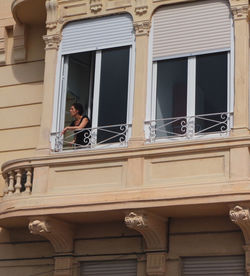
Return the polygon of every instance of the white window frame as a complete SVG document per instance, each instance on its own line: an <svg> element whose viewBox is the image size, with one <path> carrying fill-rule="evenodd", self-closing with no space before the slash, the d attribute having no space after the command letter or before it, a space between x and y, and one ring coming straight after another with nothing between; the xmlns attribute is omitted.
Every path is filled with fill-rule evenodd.
<svg viewBox="0 0 250 276"><path fill-rule="evenodd" d="M56 143L56 137L63 129L65 121L65 111L66 101L68 70L68 56L71 54L63 55L61 53L61 47L59 47L58 56L56 79L55 86L54 101L53 116L51 136L51 149L55 151ZM135 36L131 45L124 45L124 47L129 47L128 85L127 104L126 124L129 125L126 140L127 142L131 136L131 130L133 114L133 106L134 84L135 56ZM93 96L92 123L92 128L96 128L98 125L98 120L100 88L101 71L101 67L102 51L106 49L114 49L118 47L111 47L100 50L96 49L95 54L96 55L95 62L94 82L94 86L92 90ZM105 148L116 147L121 146L117 143L108 143L110 144L105 144ZM97 145L93 148L97 149L100 147ZM75 151L74 149L67 151ZM86 50L81 52L87 52ZM88 114L91 112L88 110ZM123 47L122 45L119 47Z"/></svg>
<svg viewBox="0 0 250 276"><path fill-rule="evenodd" d="M153 51L153 36L154 38L153 30L154 20L153 20L149 37L148 58L148 72L147 93L146 116L144 127L145 137L147 143L151 143L149 126L149 122L156 120L157 76L157 62L161 60L177 59L178 58L186 57L188 62L187 69L187 116L195 116L195 98L196 90L195 92L196 74L196 56L215 53L223 52L227 52L227 70L228 68L227 77L227 113L233 113L234 101L234 24L232 16L231 18L231 47L212 51L205 51L194 53L166 57L154 59L152 55ZM194 135L192 139L211 138L220 136L217 133L213 134L204 133L203 135L196 136ZM172 140L182 140L187 138L185 137L173 137L169 138L156 138L155 142L162 142ZM230 128L234 127L233 126L233 115L230 119Z"/></svg>

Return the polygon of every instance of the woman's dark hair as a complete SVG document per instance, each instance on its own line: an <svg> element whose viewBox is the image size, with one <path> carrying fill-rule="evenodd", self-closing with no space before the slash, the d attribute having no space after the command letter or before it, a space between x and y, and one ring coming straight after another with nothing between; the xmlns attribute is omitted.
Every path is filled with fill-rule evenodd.
<svg viewBox="0 0 250 276"><path fill-rule="evenodd" d="M83 108L82 104L78 103L73 103L72 106L78 111L79 115L82 115L83 113Z"/></svg>

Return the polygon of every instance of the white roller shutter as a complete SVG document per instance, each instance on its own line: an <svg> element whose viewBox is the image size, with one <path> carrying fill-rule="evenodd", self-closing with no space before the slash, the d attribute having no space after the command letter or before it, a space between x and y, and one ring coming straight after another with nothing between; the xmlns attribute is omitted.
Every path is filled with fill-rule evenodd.
<svg viewBox="0 0 250 276"><path fill-rule="evenodd" d="M245 276L245 265L244 256L224 256L222 257L191 257L183 258L182 267L182 276L220 276L218 275L225 276Z"/></svg>
<svg viewBox="0 0 250 276"><path fill-rule="evenodd" d="M154 16L153 31L153 56L154 60L172 56L181 56L194 54L204 52L230 49L231 39L231 29L232 23L229 5L225 0L206 0L196 2L178 5L166 6L157 10Z"/></svg>
<svg viewBox="0 0 250 276"><path fill-rule="evenodd" d="M123 260L121 261L99 261L83 262L81 263L80 276L136 276L137 274L137 264L136 260Z"/></svg>
<svg viewBox="0 0 250 276"><path fill-rule="evenodd" d="M127 15L120 15L110 16L92 19L83 20L72 22L65 26L63 30L61 47L62 55L79 52L97 50L116 47L122 46L131 45L134 37L132 20L130 16L126 14Z"/></svg>

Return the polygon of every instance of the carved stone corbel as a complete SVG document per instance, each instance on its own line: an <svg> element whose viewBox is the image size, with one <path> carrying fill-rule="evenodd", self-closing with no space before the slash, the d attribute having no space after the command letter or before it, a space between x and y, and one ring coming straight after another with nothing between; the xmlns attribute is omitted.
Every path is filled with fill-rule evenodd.
<svg viewBox="0 0 250 276"><path fill-rule="evenodd" d="M245 240L246 245L250 245L250 213L248 208L244 208L238 205L231 209L229 213L231 221L238 225L241 229L243 233Z"/></svg>
<svg viewBox="0 0 250 276"><path fill-rule="evenodd" d="M45 42L45 50L49 50L53 49L58 50L59 48L59 47L61 40L61 35L56 33L57 34L44 35L43 38Z"/></svg>
<svg viewBox="0 0 250 276"><path fill-rule="evenodd" d="M6 62L6 45L7 35L6 28L4 27L0 27L0 65L4 65Z"/></svg>
<svg viewBox="0 0 250 276"><path fill-rule="evenodd" d="M145 20L143 21L138 21L133 23L134 28L135 32L135 35L138 36L145 35L149 35L150 30L151 26L151 24L150 20Z"/></svg>
<svg viewBox="0 0 250 276"><path fill-rule="evenodd" d="M65 253L69 253L73 251L73 229L71 225L67 223L55 219L49 218L34 218L30 220L28 227L30 231L31 234L38 235L42 236L49 240L54 248L55 252L60 254Z"/></svg>
<svg viewBox="0 0 250 276"><path fill-rule="evenodd" d="M150 213L145 212L141 211L131 211L125 218L125 222L126 226L135 230L141 233L146 241L147 249L152 250L156 250L165 249L166 247L166 221L162 218L156 216Z"/></svg>
<svg viewBox="0 0 250 276"><path fill-rule="evenodd" d="M245 263L246 261L245 268L246 266L247 275L250 276L250 213L249 208L244 208L238 205L231 209L229 213L231 221L238 225L241 229L243 233L246 245L244 246L245 254Z"/></svg>
<svg viewBox="0 0 250 276"><path fill-rule="evenodd" d="M58 5L57 0L46 0L46 6L47 14L46 25L47 29L51 30L55 28L57 24L57 11Z"/></svg>
<svg viewBox="0 0 250 276"><path fill-rule="evenodd" d="M166 220L160 217L158 217L153 214L147 212L139 211L131 211L125 218L125 222L126 226L135 230L141 233L145 240L147 248L146 254L147 258L147 275L152 276L161 276L165 275L166 265L166 252L165 252L167 240L166 239L167 233L166 224Z"/></svg>
<svg viewBox="0 0 250 276"><path fill-rule="evenodd" d="M16 24L14 27L13 32L14 42L13 51L14 61L18 62L22 62L25 61L26 57L26 42L25 31L25 27L24 25Z"/></svg>

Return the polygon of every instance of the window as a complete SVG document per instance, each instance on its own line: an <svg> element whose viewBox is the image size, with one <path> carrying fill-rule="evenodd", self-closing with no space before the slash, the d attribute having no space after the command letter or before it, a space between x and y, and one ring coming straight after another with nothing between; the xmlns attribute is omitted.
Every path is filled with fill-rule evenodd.
<svg viewBox="0 0 250 276"><path fill-rule="evenodd" d="M84 138L87 143L79 148L91 148L103 146L118 145L125 145L129 139L132 117L133 75L133 63L134 39L133 28L131 18L127 15L120 15L74 22L67 25L63 31L63 37L60 49L60 56L61 62L58 69L60 73L57 99L59 99L59 103L54 108L58 111L54 113L55 120L54 125L55 133L60 132L65 126L69 125L72 120L68 111L73 102L80 102L84 108L85 113L90 119L91 123L91 127L88 131L84 133ZM75 133L70 133L63 141L58 134L55 140L56 148L72 149L72 143Z"/></svg>
<svg viewBox="0 0 250 276"><path fill-rule="evenodd" d="M182 276L192 276L196 275L203 276L209 275L213 276L226 275L230 275L245 276L245 263L244 256L213 256L209 257L188 257L182 258Z"/></svg>
<svg viewBox="0 0 250 276"><path fill-rule="evenodd" d="M231 34L232 30L232 21L228 6L225 1L206 1L206 0L187 4L168 6L160 9L154 14L153 29L151 34L152 44L152 83L150 89L150 103L146 120L148 142L163 138L190 138L212 134L223 134L229 132L232 107L232 54Z"/></svg>
<svg viewBox="0 0 250 276"><path fill-rule="evenodd" d="M116 261L95 261L83 262L81 263L80 274L82 276L112 276L118 276L116 275L125 276L136 276L137 274L137 264L136 260L118 260L120 261L114 260Z"/></svg>

